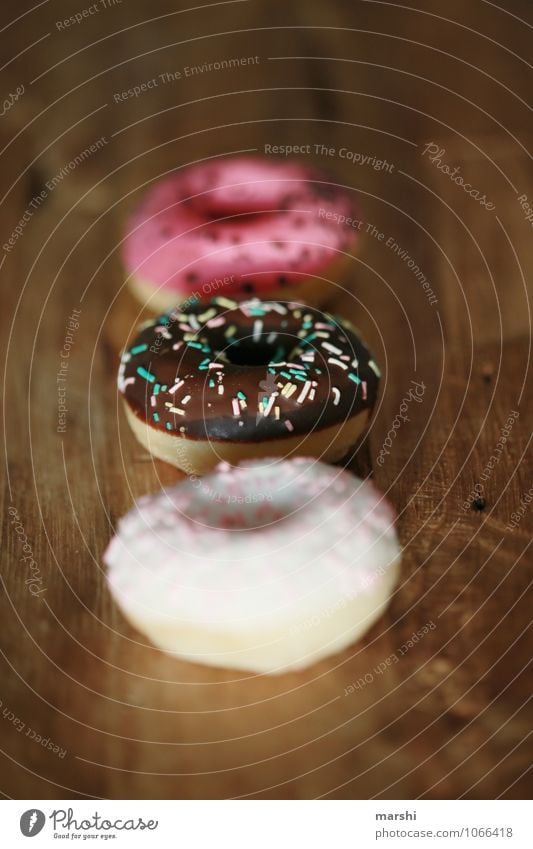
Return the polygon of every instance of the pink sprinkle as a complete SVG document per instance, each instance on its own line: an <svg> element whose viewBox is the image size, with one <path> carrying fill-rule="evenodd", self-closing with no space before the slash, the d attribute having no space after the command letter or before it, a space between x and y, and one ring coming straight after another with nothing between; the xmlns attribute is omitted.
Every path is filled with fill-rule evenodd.
<svg viewBox="0 0 533 849"><path fill-rule="evenodd" d="M183 380L179 380L169 391L170 394L174 394L177 390L179 388L183 385L184 381Z"/></svg>
<svg viewBox="0 0 533 849"><path fill-rule="evenodd" d="M123 387L126 387L131 384L135 383L135 378L133 377L127 377L123 382Z"/></svg>
<svg viewBox="0 0 533 849"><path fill-rule="evenodd" d="M151 405L153 407L157 406L156 405L156 396L154 395L152 395L150 399Z"/></svg>
<svg viewBox="0 0 533 849"><path fill-rule="evenodd" d="M362 381L361 383L363 395L363 399L366 399L367 397L367 385L366 381Z"/></svg>
<svg viewBox="0 0 533 849"><path fill-rule="evenodd" d="M292 422L290 420L286 419L284 423L285 423L285 425L290 432L292 432L294 429Z"/></svg>
<svg viewBox="0 0 533 849"><path fill-rule="evenodd" d="M240 407L237 398L233 398L232 401L233 413L236 417L240 415Z"/></svg>
<svg viewBox="0 0 533 849"><path fill-rule="evenodd" d="M216 317L209 320L206 324L207 327L211 328L220 326L226 323L226 319L224 317L220 316L221 317Z"/></svg>
<svg viewBox="0 0 533 849"><path fill-rule="evenodd" d="M179 342L174 343L172 347L173 350L178 350L183 344L183 342L181 341L177 341Z"/></svg>

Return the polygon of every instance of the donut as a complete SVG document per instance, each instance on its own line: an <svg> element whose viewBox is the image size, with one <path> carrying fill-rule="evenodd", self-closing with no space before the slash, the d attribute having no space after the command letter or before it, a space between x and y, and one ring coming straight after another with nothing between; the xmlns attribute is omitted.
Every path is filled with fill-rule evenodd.
<svg viewBox="0 0 533 849"><path fill-rule="evenodd" d="M153 455L189 473L202 474L224 461L234 465L243 460L271 456L314 456L334 463L346 455L357 442L366 427L376 399L380 373L373 357L348 322L295 302L249 300L239 302L218 296L207 305L195 304L173 310L143 324L133 343L122 353L117 386L124 399L127 418L137 439Z"/></svg>
<svg viewBox="0 0 533 849"><path fill-rule="evenodd" d="M339 469L308 458L250 462L236 468L223 464L205 478L186 479L177 485L141 498L120 523L104 555L110 592L128 620L158 648L194 662L270 674L300 669L343 649L362 636L383 612L398 578L400 551L394 524L395 512L371 483Z"/></svg>
<svg viewBox="0 0 533 849"><path fill-rule="evenodd" d="M257 296L266 299L293 299L316 305L321 304L333 289L332 281L342 282L358 238L358 223L349 194L317 170L292 161L280 162L254 156L241 156L187 167L155 183L146 193L128 220L123 245L123 259L131 292L153 312L164 312L183 300L195 298L203 303L218 293L241 299Z"/></svg>

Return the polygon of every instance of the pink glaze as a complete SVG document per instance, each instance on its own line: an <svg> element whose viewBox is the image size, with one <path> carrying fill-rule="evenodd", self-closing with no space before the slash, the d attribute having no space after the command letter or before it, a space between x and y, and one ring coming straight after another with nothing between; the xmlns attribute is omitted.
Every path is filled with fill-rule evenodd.
<svg viewBox="0 0 533 849"><path fill-rule="evenodd" d="M123 253L127 272L156 289L163 287L185 298L195 292L213 294L209 284L224 280L224 293L269 297L272 290L313 275L328 277L328 265L353 250L358 238L356 215L349 194L316 170L292 161L281 162L248 155L192 166L156 183L147 193L128 221Z"/></svg>

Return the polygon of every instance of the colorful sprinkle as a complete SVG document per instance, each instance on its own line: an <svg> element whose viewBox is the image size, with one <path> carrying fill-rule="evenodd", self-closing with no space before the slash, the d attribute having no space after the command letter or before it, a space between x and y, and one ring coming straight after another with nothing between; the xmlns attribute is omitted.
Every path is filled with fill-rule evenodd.
<svg viewBox="0 0 533 849"><path fill-rule="evenodd" d="M144 367L141 366L137 367L137 373L148 381L150 382L154 382L156 378L155 377L155 376L148 371L144 368Z"/></svg>

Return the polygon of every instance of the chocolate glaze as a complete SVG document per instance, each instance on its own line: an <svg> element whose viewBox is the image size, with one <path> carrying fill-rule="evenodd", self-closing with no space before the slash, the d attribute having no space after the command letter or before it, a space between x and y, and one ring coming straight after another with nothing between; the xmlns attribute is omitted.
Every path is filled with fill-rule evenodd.
<svg viewBox="0 0 533 849"><path fill-rule="evenodd" d="M119 371L118 386L133 413L150 426L178 437L253 442L304 434L333 425L374 406L379 382L379 371L368 350L347 322L315 309L291 302L250 300L239 303L220 296L207 304L188 305L184 313L178 308L144 325L130 348L123 354Z"/></svg>

